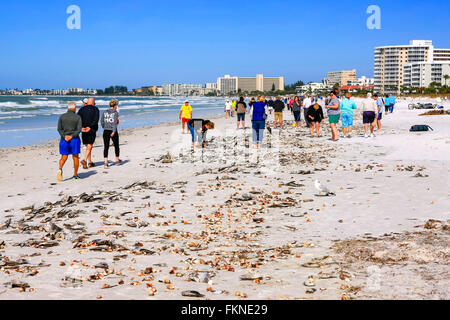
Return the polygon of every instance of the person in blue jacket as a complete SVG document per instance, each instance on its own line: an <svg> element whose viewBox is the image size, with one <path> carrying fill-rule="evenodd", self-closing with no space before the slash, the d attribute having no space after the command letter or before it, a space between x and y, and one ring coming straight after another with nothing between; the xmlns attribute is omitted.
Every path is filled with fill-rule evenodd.
<svg viewBox="0 0 450 320"><path fill-rule="evenodd" d="M253 103L252 108L253 113L252 114L252 123L253 139L253 143L257 150L261 148L261 143L263 139L263 135L265 128L266 113L265 112L266 105L264 96L259 96L258 101Z"/></svg>
<svg viewBox="0 0 450 320"><path fill-rule="evenodd" d="M389 112L392 113L393 113L394 108L396 101L394 96L392 95L390 95L388 99L389 99Z"/></svg>

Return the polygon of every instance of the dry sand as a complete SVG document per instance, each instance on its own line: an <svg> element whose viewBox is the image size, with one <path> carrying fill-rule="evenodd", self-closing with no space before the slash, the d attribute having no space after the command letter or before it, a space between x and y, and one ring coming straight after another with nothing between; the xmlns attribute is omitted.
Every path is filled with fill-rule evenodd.
<svg viewBox="0 0 450 320"><path fill-rule="evenodd" d="M359 112L356 117L353 138L341 138L339 142L329 141L329 129L324 124L321 138L309 138L309 130L292 126L293 116L285 112L286 129L266 133L263 149L258 151L251 148L251 129L235 131L235 119L216 118L216 130L208 133L209 146L203 150L190 152L190 135L182 135L180 126L170 125L125 130L120 133L123 164L105 170L102 165L103 147L99 136L92 156L99 166L88 170L80 169L81 181L72 181L71 159L65 165L63 183L55 181L59 157L56 141L44 145L0 150L0 293L1 299L300 299L450 299L449 261L450 171L450 115L419 117L421 110L407 111L408 101L399 100L394 114L383 115L382 130L375 138L364 138ZM337 195L325 197L319 196L313 186L317 178ZM415 124L429 124L435 131L410 134L409 127ZM181 296L185 290L196 290L202 297L193 298Z"/></svg>

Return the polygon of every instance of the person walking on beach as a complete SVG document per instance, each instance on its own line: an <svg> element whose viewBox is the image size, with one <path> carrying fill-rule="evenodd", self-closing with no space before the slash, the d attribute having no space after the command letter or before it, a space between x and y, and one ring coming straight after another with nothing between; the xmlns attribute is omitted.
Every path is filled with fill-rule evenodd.
<svg viewBox="0 0 450 320"><path fill-rule="evenodd" d="M191 118L192 120L192 108L189 104L189 101L186 100L184 104L181 108L180 110L179 119L181 119L182 123L182 132L184 135L185 131L185 125ZM187 130L186 128L186 132L187 134Z"/></svg>
<svg viewBox="0 0 450 320"><path fill-rule="evenodd" d="M96 138L96 134L98 130L99 114L99 109L95 105L95 99L91 97L88 100L88 105L81 108L78 113L82 120L82 141L86 148L86 152L84 160L80 161L84 169L86 169L89 167L94 167L95 165L92 161L91 155L94 142Z"/></svg>
<svg viewBox="0 0 450 320"><path fill-rule="evenodd" d="M240 123L242 120L242 129L245 129L245 120L246 110L247 106L244 100L244 97L240 97L239 101L237 104L237 129L239 129Z"/></svg>
<svg viewBox="0 0 450 320"><path fill-rule="evenodd" d="M396 102L395 97L391 94L388 99L389 99L389 112L392 113L393 113L394 107Z"/></svg>
<svg viewBox="0 0 450 320"><path fill-rule="evenodd" d="M211 129L214 129L214 123L209 120L199 119L191 119L187 124L187 126L191 134L192 138L192 146L194 151L196 147L195 143L197 142L197 145L198 149L201 145L204 149L206 146L206 132Z"/></svg>
<svg viewBox="0 0 450 320"><path fill-rule="evenodd" d="M387 94L386 93L384 100L385 109L385 113L386 115L389 111L390 103L389 99L389 95Z"/></svg>
<svg viewBox="0 0 450 320"><path fill-rule="evenodd" d="M276 97L276 101L273 104L275 118L274 123L274 127L276 130L277 126L277 122L278 120L281 129L283 129L283 111L285 107L285 104L282 102L280 97Z"/></svg>
<svg viewBox="0 0 450 320"><path fill-rule="evenodd" d="M375 137L374 130L376 115L378 111L378 107L376 101L377 100L373 98L371 93L367 93L367 98L362 101L362 105L363 121L365 134L364 137L367 138L369 137L368 129L370 124L370 133L371 131L370 137Z"/></svg>
<svg viewBox="0 0 450 320"><path fill-rule="evenodd" d="M253 142L255 149L260 149L263 138L263 134L265 129L265 121L267 116L265 112L266 105L264 96L259 96L257 102L253 103L252 124Z"/></svg>
<svg viewBox="0 0 450 320"><path fill-rule="evenodd" d="M339 121L341 112L340 109L340 102L338 98L337 97L337 92L333 90L330 94L330 98L327 105L326 104L326 108L328 111L328 115L330 127L332 132L332 136L331 141L335 141L339 140L338 135L337 127L336 126Z"/></svg>
<svg viewBox="0 0 450 320"><path fill-rule="evenodd" d="M320 137L320 125L323 121L324 119L323 110L321 106L316 102L308 108L307 116L309 119L309 125L311 137L314 137L314 128L315 126L317 138L318 137Z"/></svg>
<svg viewBox="0 0 450 320"><path fill-rule="evenodd" d="M119 158L120 154L119 139L119 135L117 130L119 119L119 114L117 111L117 107L120 102L116 99L112 99L110 102L110 109L103 112L101 120L101 125L104 130L103 134L104 148L104 167L105 169L109 167L108 157L110 142L111 138L115 147L116 164L119 164L121 162Z"/></svg>
<svg viewBox="0 0 450 320"><path fill-rule="evenodd" d="M234 99L232 99L231 106L231 117L234 117L234 115L236 107L236 100Z"/></svg>
<svg viewBox="0 0 450 320"><path fill-rule="evenodd" d="M382 97L378 97L378 94L375 94L374 96L374 100L376 97L377 109L378 107L377 118L377 128L376 133L380 132L381 128L382 113L383 113L384 106Z"/></svg>
<svg viewBox="0 0 450 320"><path fill-rule="evenodd" d="M351 93L347 92L344 99L342 100L340 105L341 111L342 121L343 133L344 137L348 137L349 138L351 137L353 122L353 110L357 108L356 104L355 103L351 98ZM348 129L348 133L347 135L347 131Z"/></svg>
<svg viewBox="0 0 450 320"><path fill-rule="evenodd" d="M294 114L294 119L297 127L301 126L300 125L301 118L301 114L302 104L298 96L295 96L293 101L291 105L293 116Z"/></svg>
<svg viewBox="0 0 450 320"><path fill-rule="evenodd" d="M274 102L272 97L271 96L267 102L266 101L267 107L267 108L270 114L272 114L273 106Z"/></svg>
<svg viewBox="0 0 450 320"><path fill-rule="evenodd" d="M58 182L63 180L63 167L68 158L69 155L72 155L74 166L74 170L73 179L79 179L78 173L79 163L79 157L81 146L79 135L82 129L82 120L80 116L76 114L76 105L73 101L68 104L68 111L59 117L57 129L61 137L59 147L59 151L61 155L61 158L59 162L59 169L57 173Z"/></svg>
<svg viewBox="0 0 450 320"><path fill-rule="evenodd" d="M309 107L311 106L312 102L310 97L306 96L305 95L303 102L303 110L306 127L310 128L309 127L309 119L307 115Z"/></svg>
<svg viewBox="0 0 450 320"><path fill-rule="evenodd" d="M226 114L225 118L227 119L227 118L231 117L231 104L229 100L227 100L225 104L224 110Z"/></svg>

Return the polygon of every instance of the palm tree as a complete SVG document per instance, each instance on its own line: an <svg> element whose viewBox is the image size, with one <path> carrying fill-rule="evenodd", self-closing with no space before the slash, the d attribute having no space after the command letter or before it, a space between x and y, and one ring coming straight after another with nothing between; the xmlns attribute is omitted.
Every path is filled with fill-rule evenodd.
<svg viewBox="0 0 450 320"><path fill-rule="evenodd" d="M447 74L442 77L445 79L445 84L447 87L447 81L450 77L450 75Z"/></svg>

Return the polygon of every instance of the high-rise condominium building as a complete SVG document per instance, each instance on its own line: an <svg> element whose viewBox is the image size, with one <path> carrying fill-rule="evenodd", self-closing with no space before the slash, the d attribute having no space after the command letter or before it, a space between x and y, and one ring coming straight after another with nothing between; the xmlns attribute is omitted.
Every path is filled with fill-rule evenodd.
<svg viewBox="0 0 450 320"><path fill-rule="evenodd" d="M404 67L404 86L409 87L413 87L418 88L423 87L427 87L433 82L439 83L443 85L446 84L445 74L446 75L450 76L450 61L435 61L431 62L417 62L406 64Z"/></svg>
<svg viewBox="0 0 450 320"><path fill-rule="evenodd" d="M450 49L435 49L431 40L411 40L409 45L403 45L376 47L374 51L374 68L375 84L374 91L382 93L392 93L399 94L402 86L405 86L405 65L419 62L450 61ZM410 72L410 65L406 69Z"/></svg>
<svg viewBox="0 0 450 320"><path fill-rule="evenodd" d="M259 74L254 77L231 77L230 75L226 75L217 79L217 89L223 94L235 93L244 92L261 91L284 90L284 77L265 77L261 74Z"/></svg>
<svg viewBox="0 0 450 320"><path fill-rule="evenodd" d="M328 72L328 76L327 80L329 85L333 87L336 83L340 85L338 86L347 85L348 81L351 81L356 80L356 69L352 69L354 70L344 70L340 71Z"/></svg>
<svg viewBox="0 0 450 320"><path fill-rule="evenodd" d="M162 89L163 94L166 95L171 96L184 95L188 95L194 93L192 92L197 92L201 90L203 85L199 84L165 84Z"/></svg>

